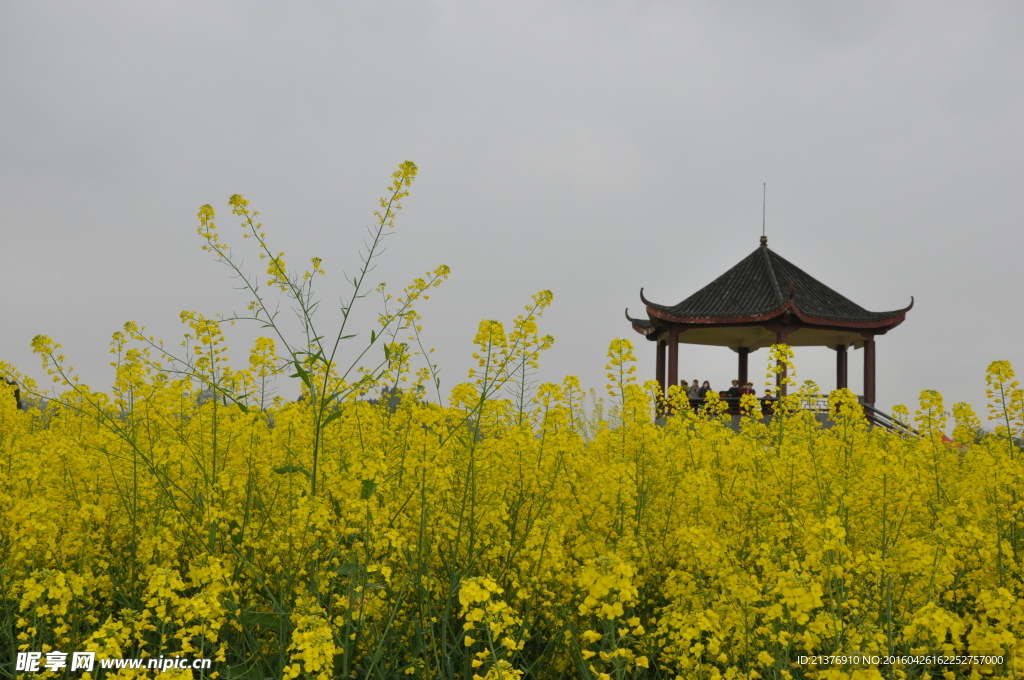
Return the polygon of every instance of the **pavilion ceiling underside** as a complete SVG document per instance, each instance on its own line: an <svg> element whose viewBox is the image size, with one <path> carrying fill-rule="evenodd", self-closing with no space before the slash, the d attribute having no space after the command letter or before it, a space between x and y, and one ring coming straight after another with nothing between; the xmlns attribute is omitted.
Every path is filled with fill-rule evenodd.
<svg viewBox="0 0 1024 680"><path fill-rule="evenodd" d="M678 339L679 344L691 344L729 347L735 350L741 347L745 347L752 351L762 348L769 347L777 342L776 331L758 326L746 327L721 327L691 328L679 334ZM863 346L863 338L860 333L842 329L800 328L788 332L786 343L792 346L822 346L835 347L839 345L853 346L859 348ZM668 331L657 333L658 340L668 341Z"/></svg>

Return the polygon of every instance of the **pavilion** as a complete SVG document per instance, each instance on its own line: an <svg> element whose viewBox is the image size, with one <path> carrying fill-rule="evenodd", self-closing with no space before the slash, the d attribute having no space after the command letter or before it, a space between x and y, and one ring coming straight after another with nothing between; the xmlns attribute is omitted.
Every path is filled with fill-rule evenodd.
<svg viewBox="0 0 1024 680"><path fill-rule="evenodd" d="M753 351L776 344L795 346L825 346L836 350L836 387L848 387L848 348L864 349L864 403L873 408L876 399L875 338L902 323L914 302L902 310L871 313L815 279L768 248L766 236L761 236L760 247L711 283L676 305L661 305L646 299L641 288L640 297L646 307L648 319L635 319L626 314L634 329L656 344L657 379L664 394L670 385L678 385L678 348L680 343L729 347L738 354L738 379L742 385L748 381L748 356ZM779 393L786 394L786 387L779 375Z"/></svg>

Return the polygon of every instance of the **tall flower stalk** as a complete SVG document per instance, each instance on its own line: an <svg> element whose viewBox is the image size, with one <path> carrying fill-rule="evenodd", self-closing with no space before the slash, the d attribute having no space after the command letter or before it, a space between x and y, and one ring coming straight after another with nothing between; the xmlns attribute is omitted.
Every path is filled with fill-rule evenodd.
<svg viewBox="0 0 1024 680"><path fill-rule="evenodd" d="M309 473L311 495L317 495L324 428L341 415L340 406L350 394L362 394L376 385L392 363L392 352L404 350L395 338L416 322L415 305L448 277L450 269L442 265L416 280L380 317L380 330L372 330L361 346L342 363L340 351L346 341L358 339L359 333L351 331L351 321L358 304L368 295L368 278L382 252L384 240L393 233L396 218L418 172L415 163L406 160L394 174L386 195L379 199L380 206L360 257L360 267L354 276L345 279L352 285L340 308L342 320L335 332L326 334L318 325L315 314L321 303L314 291L314 279L324 274L322 258L311 257L310 267L300 274L289 272L284 253L271 249L262 223L257 221L259 215L242 195L233 195L229 201L233 214L242 218L243 236L256 242L260 259L267 264L265 288L261 286L257 276L247 273L218 233L213 206L205 205L199 211L199 233L205 241L203 248L231 270L233 276L251 296L246 313L229 316L224 321L254 321L273 332L283 351L282 360L295 372L290 375L302 382L304 397L313 405L312 469ZM280 310L265 293L274 289L285 295L300 326L300 342L290 338L281 322ZM379 346L383 354L365 367L364 363L372 349ZM232 398L237 402L250 395L237 395Z"/></svg>

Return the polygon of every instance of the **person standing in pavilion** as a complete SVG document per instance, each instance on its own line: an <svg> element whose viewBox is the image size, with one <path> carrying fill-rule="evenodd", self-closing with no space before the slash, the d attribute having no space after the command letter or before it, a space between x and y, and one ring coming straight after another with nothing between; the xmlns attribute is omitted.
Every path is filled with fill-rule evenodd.
<svg viewBox="0 0 1024 680"><path fill-rule="evenodd" d="M689 399L694 401L698 400L702 398L700 391L701 389L698 380L694 379L689 389L688 393Z"/></svg>

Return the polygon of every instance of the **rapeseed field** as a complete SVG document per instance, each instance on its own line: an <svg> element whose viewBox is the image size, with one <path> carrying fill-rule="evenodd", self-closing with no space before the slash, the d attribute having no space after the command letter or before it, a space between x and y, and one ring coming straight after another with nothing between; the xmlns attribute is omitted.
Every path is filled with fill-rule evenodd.
<svg viewBox="0 0 1024 680"><path fill-rule="evenodd" d="M656 401L657 385L637 381L631 342L617 339L609 345L607 392L595 400L574 378L539 383L537 362L552 342L537 326L553 295L542 290L512 323L481 322L470 377L442 396L437 371L421 341L416 304L449 275L441 266L392 296L382 287L379 326L359 337L350 327L324 333L316 325L313 283L323 270L315 257L308 271L292 275L243 197L234 196L231 209L264 257L267 277L247 275L218 231L212 207L199 212L202 241L248 288L253 302L234 320L254 319L269 329L242 362L229 362L220 320L183 313L188 331L183 345L166 346L132 323L113 336L116 381L109 392L80 383L54 340L38 336L33 343L58 391L42 409L41 387L6 363L0 372L20 383L24 411L0 381L0 645L3 677L154 677L148 669L16 671L16 652L90 651L111 658L203 657L214 661L208 671L170 669L159 677L280 678L649 679L943 677L1012 677L1024 658L1024 395L1007 361L990 365L988 429L965 403L954 405L951 442L941 395L926 390L914 412L901 415L916 435L869 427L853 393L842 389L829 395L833 426L826 430L804 404L818 389L797 383L767 424L749 401L738 432L714 397L696 412L674 387L667 405ZM417 170L408 162L395 173L343 315L346 323ZM269 295L283 294L302 319L296 340L285 332ZM1001 664L913 663L927 656L1001 656ZM299 401L274 397L271 386L290 375L303 386ZM788 347L775 347L769 377L789 361Z"/></svg>

